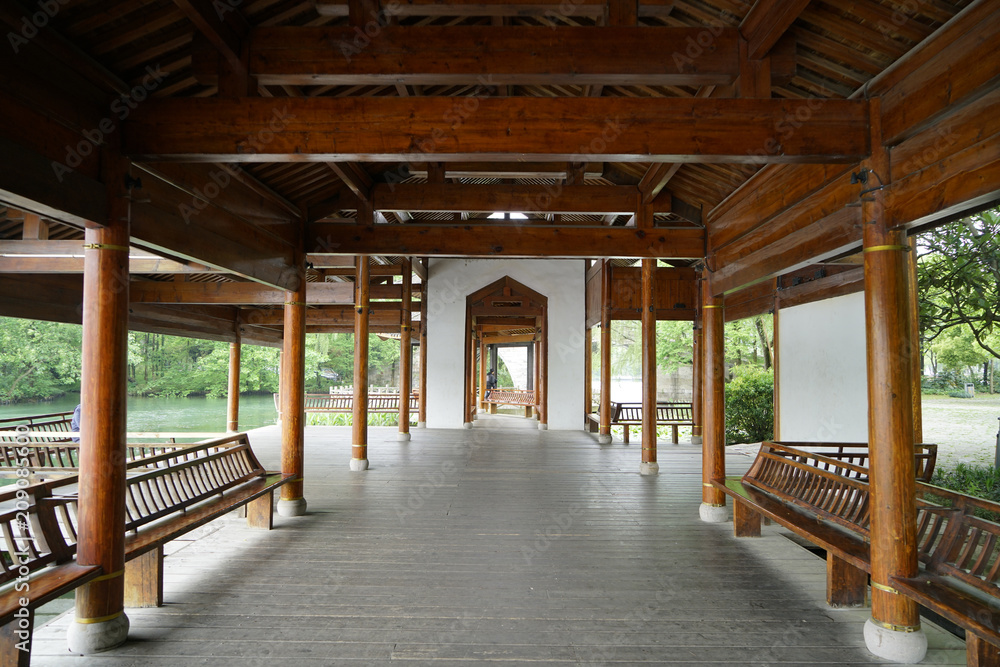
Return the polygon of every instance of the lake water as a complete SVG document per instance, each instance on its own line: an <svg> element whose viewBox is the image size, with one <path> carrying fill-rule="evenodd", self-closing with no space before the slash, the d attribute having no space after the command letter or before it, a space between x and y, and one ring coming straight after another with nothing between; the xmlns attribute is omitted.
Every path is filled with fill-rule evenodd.
<svg viewBox="0 0 1000 667"><path fill-rule="evenodd" d="M226 398L170 398L128 397L127 429L131 432L226 432L227 402ZM248 430L277 423L277 415L271 395L259 396L240 396L239 430ZM50 402L0 406L0 418L17 417L29 415L72 411L79 402L79 395L71 394Z"/></svg>

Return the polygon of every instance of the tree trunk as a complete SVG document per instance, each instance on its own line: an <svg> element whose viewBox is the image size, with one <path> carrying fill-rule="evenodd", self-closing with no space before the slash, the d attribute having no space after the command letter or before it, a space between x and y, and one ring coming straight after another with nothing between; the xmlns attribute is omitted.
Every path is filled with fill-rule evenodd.
<svg viewBox="0 0 1000 667"><path fill-rule="evenodd" d="M755 318L755 326L763 350L764 362L764 369L767 370L771 368L772 364L772 359L770 347L764 328L762 318L759 316Z"/></svg>

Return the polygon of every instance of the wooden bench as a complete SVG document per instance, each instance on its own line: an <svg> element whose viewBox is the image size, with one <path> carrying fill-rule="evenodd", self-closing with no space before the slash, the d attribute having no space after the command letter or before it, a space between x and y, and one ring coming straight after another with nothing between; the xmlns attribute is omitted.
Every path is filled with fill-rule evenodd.
<svg viewBox="0 0 1000 667"><path fill-rule="evenodd" d="M331 393L327 394L305 394L305 413L342 413L349 414L353 412L353 393ZM368 398L368 413L398 413L400 405L400 394L396 393L369 393ZM419 393L413 392L410 397L410 409L412 414L416 414L419 407ZM273 394L275 406L280 418L281 410L279 393Z"/></svg>
<svg viewBox="0 0 1000 667"><path fill-rule="evenodd" d="M487 390L482 402L486 406L489 414L497 414L497 407L501 405L510 405L525 408L525 417L529 418L533 415L533 410L536 404L535 393L533 390L522 390L511 388L498 388Z"/></svg>
<svg viewBox="0 0 1000 667"><path fill-rule="evenodd" d="M712 484L734 498L734 534L739 537L760 536L763 515L827 551L827 602L832 606L856 606L866 604L870 571L869 492L866 468L850 462L772 442L765 442L747 475ZM1000 595L1000 524L974 516L975 509L994 512L1000 518L1000 504L952 492L917 481L917 548L922 570L918 577L890 581L896 589L967 630L969 664L1000 664L1000 605L996 596ZM915 457L926 452L917 445Z"/></svg>
<svg viewBox="0 0 1000 667"><path fill-rule="evenodd" d="M776 444L821 455L827 458L854 464L866 469L858 474L859 478L868 481L867 471L868 463L868 443L827 443L775 441ZM929 483L933 477L937 455L937 444L919 443L915 445L916 479ZM845 470L840 474L855 474L849 470Z"/></svg>
<svg viewBox="0 0 1000 667"><path fill-rule="evenodd" d="M236 434L183 447L127 463L125 602L129 607L149 607L162 605L163 545L231 511L245 507L248 526L269 530L272 526L273 491L294 477L265 471L255 456L245 434ZM19 518L16 511L0 515L4 541L0 545L4 563L13 563L15 554L30 553L29 572L34 576L29 583L27 612L21 612L20 601L27 593L15 590L17 571L10 568L0 573L0 636L0 664L25 665L29 656L15 647L26 629L30 636L31 618L24 629L19 614L31 614L35 608L101 575L101 568L79 566L74 561L77 533L77 475L31 485L22 491L29 499L29 521L10 527ZM16 497L16 490L0 495L0 501Z"/></svg>
<svg viewBox="0 0 1000 667"><path fill-rule="evenodd" d="M671 443L678 444L678 430L680 426L693 426L693 407L692 403L674 402L658 402L656 408L657 417L656 421L657 425L668 425L672 427ZM611 402L612 413L611 426L618 425L623 426L623 441L628 444L630 439L630 426L642 426L642 403L621 403Z"/></svg>
<svg viewBox="0 0 1000 667"><path fill-rule="evenodd" d="M80 443L68 441L51 442L0 443L0 477L18 476L18 470L26 470L31 474L29 478L33 481L40 477L46 479L56 475L71 475L78 474ZM147 458L176 450L184 446L171 443L131 443L126 445L126 461L132 461ZM20 457L19 452L27 454Z"/></svg>
<svg viewBox="0 0 1000 667"><path fill-rule="evenodd" d="M71 442L70 436L57 439L37 437L33 434L8 433L20 429L50 433L67 433L72 432L72 420L73 412L63 412L21 417L0 419L0 445L23 443L26 437L28 442L37 443Z"/></svg>

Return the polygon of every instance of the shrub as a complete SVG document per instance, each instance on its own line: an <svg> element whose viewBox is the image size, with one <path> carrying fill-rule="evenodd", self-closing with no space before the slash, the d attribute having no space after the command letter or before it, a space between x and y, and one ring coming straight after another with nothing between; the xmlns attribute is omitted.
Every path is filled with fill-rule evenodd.
<svg viewBox="0 0 1000 667"><path fill-rule="evenodd" d="M953 398L958 398L971 399L972 395L964 391L950 391L947 395Z"/></svg>
<svg viewBox="0 0 1000 667"><path fill-rule="evenodd" d="M948 469L937 468L931 483L958 492L996 502L1000 502L1000 471L988 465L975 465L963 463L959 463L954 468ZM1000 520L996 514L985 510L977 510L975 515L995 521Z"/></svg>
<svg viewBox="0 0 1000 667"><path fill-rule="evenodd" d="M734 378L726 386L726 444L759 442L773 438L773 429L774 413L773 406L774 384L773 373L754 366L741 365L733 368Z"/></svg>

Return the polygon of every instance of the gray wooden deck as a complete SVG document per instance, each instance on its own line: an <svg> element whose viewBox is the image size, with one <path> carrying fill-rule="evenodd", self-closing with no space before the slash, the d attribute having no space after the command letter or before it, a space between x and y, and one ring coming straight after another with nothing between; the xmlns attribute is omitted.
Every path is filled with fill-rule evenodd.
<svg viewBox="0 0 1000 667"><path fill-rule="evenodd" d="M307 428L307 517L277 518L271 533L251 531L232 518L218 522L197 539L173 544L166 562L165 607L130 611L132 640L117 650L87 658L69 655L65 643L66 615L36 632L33 664L42 666L315 665L449 662L455 664L510 663L724 665L884 665L865 650L861 631L868 610L832 610L824 603L825 569L823 561L783 537L779 527L767 527L761 540L735 540L730 526L700 523L700 451L693 446L660 444L660 476L639 477L639 445L600 446L585 432L538 432L525 420L500 416L478 421L475 430L416 430L410 443L397 443L394 428L370 430L370 471L352 474L348 469L350 428ZM964 643L927 624L931 650L924 665L965 665ZM251 433L251 441L267 466L278 466L278 432L272 427ZM742 472L751 459L730 454L729 470Z"/></svg>

